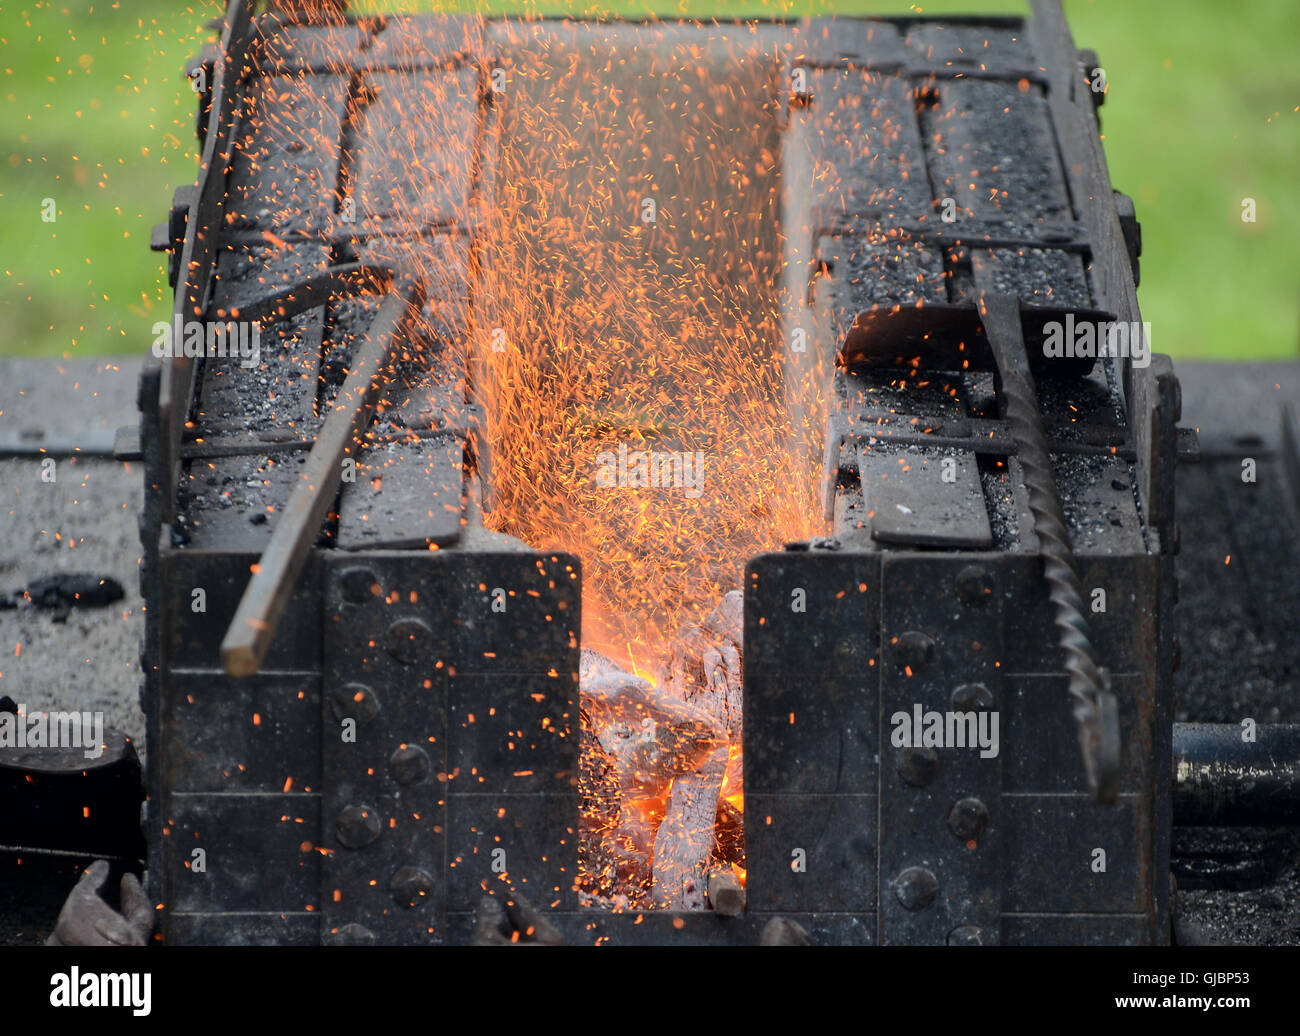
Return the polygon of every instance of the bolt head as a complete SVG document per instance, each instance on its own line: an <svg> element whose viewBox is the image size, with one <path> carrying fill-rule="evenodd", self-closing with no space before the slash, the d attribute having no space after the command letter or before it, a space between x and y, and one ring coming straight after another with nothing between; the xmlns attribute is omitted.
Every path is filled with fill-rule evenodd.
<svg viewBox="0 0 1300 1036"><path fill-rule="evenodd" d="M927 786L936 775L939 764L938 753L934 748L911 747L901 750L897 767L897 771L901 779L910 786L920 788Z"/></svg>
<svg viewBox="0 0 1300 1036"><path fill-rule="evenodd" d="M377 812L372 808L366 806L348 805L336 817L333 824L336 837L345 848L354 849L364 848L379 839L382 829Z"/></svg>
<svg viewBox="0 0 1300 1036"><path fill-rule="evenodd" d="M341 722L345 719L354 719L360 723L373 720L380 710L380 702L372 690L363 684L352 683L335 689L330 694L330 707L336 722Z"/></svg>
<svg viewBox="0 0 1300 1036"><path fill-rule="evenodd" d="M391 624L385 636L385 645L390 655L405 665L411 665L422 659L426 659L431 655L433 638L432 631L428 625L421 620L413 618L398 619Z"/></svg>
<svg viewBox="0 0 1300 1036"><path fill-rule="evenodd" d="M950 832L962 842L980 838L987 826L989 817L987 808L981 800L968 796L958 801L952 806L947 821Z"/></svg>
<svg viewBox="0 0 1300 1036"><path fill-rule="evenodd" d="M405 866L396 871L390 882L390 892L397 903L408 908L415 908L427 901L434 888L434 881L429 873L417 867Z"/></svg>
<svg viewBox="0 0 1300 1036"><path fill-rule="evenodd" d="M379 581L373 570L363 566L348 567L340 573L338 579L341 594L345 601L358 604L368 601L374 594Z"/></svg>
<svg viewBox="0 0 1300 1036"><path fill-rule="evenodd" d="M982 683L972 683L961 685L954 689L950 699L954 708L963 711L968 711L993 708L994 700L991 691Z"/></svg>
<svg viewBox="0 0 1300 1036"><path fill-rule="evenodd" d="M984 932L977 926L968 925L955 928L948 934L946 942L950 946L981 946L985 944Z"/></svg>
<svg viewBox="0 0 1300 1036"><path fill-rule="evenodd" d="M408 745L395 750L389 760L390 770L395 780L402 785L409 785L425 780L429 774L431 768L428 756L420 746Z"/></svg>
<svg viewBox="0 0 1300 1036"><path fill-rule="evenodd" d="M350 923L340 927L338 931L326 934L326 940L329 945L355 946L360 945L374 945L377 940L373 932L364 926L354 923Z"/></svg>
<svg viewBox="0 0 1300 1036"><path fill-rule="evenodd" d="M935 643L933 638L923 632L915 631L906 631L899 636L895 646L896 656L899 664L916 671L933 661L935 651Z"/></svg>
<svg viewBox="0 0 1300 1036"><path fill-rule="evenodd" d="M939 890L938 880L930 870L922 867L909 867L900 873L895 882L895 894L901 905L909 911L920 911L930 906L937 897Z"/></svg>
<svg viewBox="0 0 1300 1036"><path fill-rule="evenodd" d="M987 568L981 565L968 565L959 572L956 578L956 590L958 598L964 605L975 606L985 604L992 598L993 588L992 578Z"/></svg>

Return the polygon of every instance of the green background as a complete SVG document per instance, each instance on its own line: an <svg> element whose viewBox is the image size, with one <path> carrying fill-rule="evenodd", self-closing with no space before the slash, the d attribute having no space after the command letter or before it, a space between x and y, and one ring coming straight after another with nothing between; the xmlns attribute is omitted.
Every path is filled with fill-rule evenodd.
<svg viewBox="0 0 1300 1036"><path fill-rule="evenodd" d="M1131 0L1067 0L1066 9L1077 45L1096 49L1110 85L1102 117L1112 181L1134 198L1145 238L1139 299L1156 349L1180 357L1255 358L1294 356L1300 348L1300 206L1296 172L1300 147L1300 4L1293 0L1258 0L1232 5L1206 0L1135 2ZM195 98L180 68L209 34L202 25L223 10L220 2L182 4L151 0L97 0L93 3L0 1L0 205L0 353L58 356L144 352L152 341L151 326L171 309L162 256L147 251L150 227L165 218L173 187L196 178ZM1024 13L1025 6L1008 0L947 0L933 8L882 2L660 2L591 5L555 3L432 4L353 0L352 11L476 9L503 12L801 16L812 13ZM1256 199L1257 222L1242 222L1242 201ZM45 198L56 200L57 222L41 221Z"/></svg>

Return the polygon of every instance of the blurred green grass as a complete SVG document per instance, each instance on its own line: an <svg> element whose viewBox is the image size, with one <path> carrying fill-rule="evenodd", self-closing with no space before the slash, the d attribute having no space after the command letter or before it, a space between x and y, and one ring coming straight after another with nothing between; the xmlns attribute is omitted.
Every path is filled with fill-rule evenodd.
<svg viewBox="0 0 1300 1036"><path fill-rule="evenodd" d="M1294 356L1300 349L1300 198L1294 177L1300 152L1300 3L1270 0L1229 7L1209 0L1136 4L1119 0L1067 0L1066 8L1077 45L1098 51L1110 85L1102 117L1113 182L1134 197L1144 236L1143 283L1138 294L1156 349L1181 357L1245 359ZM195 178L194 97L180 68L208 34L201 26L223 9L217 1L180 5L164 0L97 0L93 3L0 1L0 194L5 216L0 222L0 354L70 355L144 352L152 340L150 326L171 308L161 257L147 251L150 226L164 219L173 187ZM679 0L580 4L557 2L433 3L413 0L352 0L353 11L465 9L506 13L784 15L819 13L1023 13L1025 6L1012 0L946 0L933 8L866 0L826 3L809 0ZM47 197L57 205L57 222L43 223L40 208ZM1256 200L1257 223L1242 222L1242 200Z"/></svg>

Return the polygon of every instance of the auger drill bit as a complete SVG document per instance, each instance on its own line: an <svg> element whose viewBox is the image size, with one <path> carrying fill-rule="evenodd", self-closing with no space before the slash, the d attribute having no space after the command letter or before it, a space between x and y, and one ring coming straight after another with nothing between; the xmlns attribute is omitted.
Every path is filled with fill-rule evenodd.
<svg viewBox="0 0 1300 1036"><path fill-rule="evenodd" d="M1117 704L1107 669L1102 666L1092 641L1060 496L1058 491L1022 331L1019 298L994 292L981 292L978 305L988 341L994 353L1002 398L1022 468L1056 625L1070 678L1069 687L1088 783L1097 803L1112 804L1118 793L1121 747Z"/></svg>

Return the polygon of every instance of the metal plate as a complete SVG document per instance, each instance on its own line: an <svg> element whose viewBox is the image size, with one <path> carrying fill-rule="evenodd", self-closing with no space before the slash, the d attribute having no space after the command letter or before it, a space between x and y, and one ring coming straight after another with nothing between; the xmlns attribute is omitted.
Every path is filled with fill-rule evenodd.
<svg viewBox="0 0 1300 1036"><path fill-rule="evenodd" d="M328 560L324 582L324 673L321 728L323 844L327 851L322 867L323 941L348 937L385 944L442 942L445 883L446 679L451 656L451 622L458 600L455 567L420 551L402 555L356 559L337 554Z"/></svg>
<svg viewBox="0 0 1300 1036"><path fill-rule="evenodd" d="M326 855L322 876L323 940L412 944L444 941L447 910L471 910L485 889L515 888L544 908L574 905L578 824L576 711L577 629L580 622L580 579L576 560L565 555L471 554L451 550L337 554L327 561L322 739L323 803Z"/></svg>
<svg viewBox="0 0 1300 1036"><path fill-rule="evenodd" d="M318 909L320 866L317 837L320 826L320 796L295 792L288 794L170 794L164 824L170 862L164 891L169 912L281 913ZM203 872L196 870L195 849L203 850Z"/></svg>
<svg viewBox="0 0 1300 1036"><path fill-rule="evenodd" d="M1015 871L1006 867L1002 844L1006 836L1002 800L1002 751L1025 751L1026 746L1008 746L1001 736L1003 591L998 555L953 556L888 555L883 563L880 692L879 943L941 945L968 941L997 942L1003 883L1014 879ZM933 715L943 724L941 744L933 746L927 736ZM919 713L923 721L919 731L913 722Z"/></svg>
<svg viewBox="0 0 1300 1036"><path fill-rule="evenodd" d="M369 79L376 98L364 109L358 129L359 171L356 211L358 219L397 219L422 223L453 224L467 217L478 121L479 71L475 66L446 70L378 72Z"/></svg>
<svg viewBox="0 0 1300 1036"><path fill-rule="evenodd" d="M449 435L371 445L356 460L355 481L343 484L337 545L344 550L383 549L450 545L460 538L464 503L463 442L458 436Z"/></svg>
<svg viewBox="0 0 1300 1036"><path fill-rule="evenodd" d="M335 221L342 134L350 84L346 75L286 75L255 78L246 93L242 121L231 164L227 206L231 228L275 228L282 238L287 231L324 235Z"/></svg>
<svg viewBox="0 0 1300 1036"><path fill-rule="evenodd" d="M987 549L994 544L974 452L950 448L937 448L891 451L863 446L858 449L858 463L872 538L881 543L936 547Z"/></svg>

